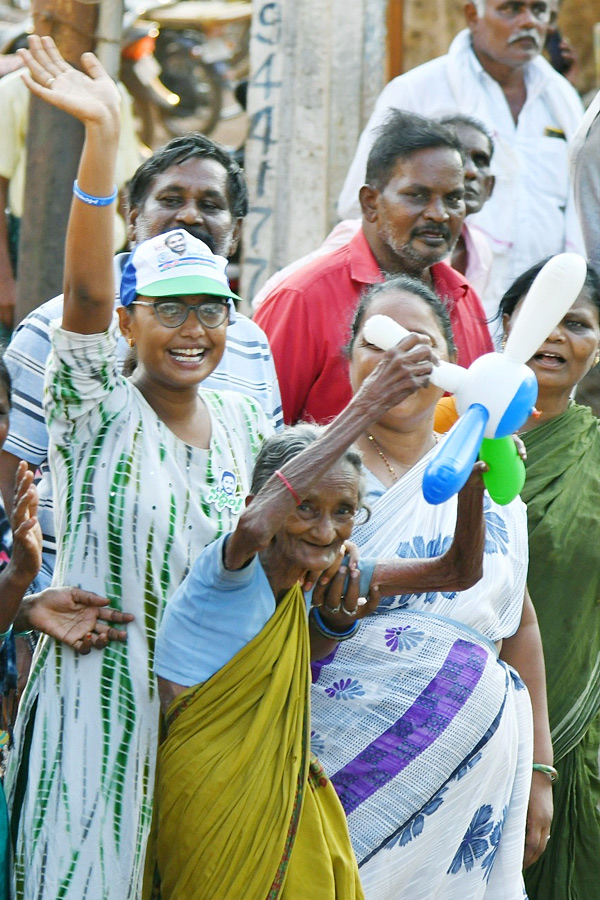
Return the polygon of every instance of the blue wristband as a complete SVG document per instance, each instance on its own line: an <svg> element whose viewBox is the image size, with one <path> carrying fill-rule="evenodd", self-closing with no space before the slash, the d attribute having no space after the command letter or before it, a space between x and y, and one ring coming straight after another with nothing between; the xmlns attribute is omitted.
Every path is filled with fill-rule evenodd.
<svg viewBox="0 0 600 900"><path fill-rule="evenodd" d="M323 637L340 642L351 638L358 632L360 625L360 620L354 622L350 629L344 632L337 632L330 629L325 623L317 607L312 607L311 611L316 629Z"/></svg>
<svg viewBox="0 0 600 900"><path fill-rule="evenodd" d="M87 204L92 206L99 207L107 206L114 202L118 194L118 188L115 186L112 194L107 197L96 197L85 192L79 187L77 180L75 180L73 184L73 193L78 199Z"/></svg>

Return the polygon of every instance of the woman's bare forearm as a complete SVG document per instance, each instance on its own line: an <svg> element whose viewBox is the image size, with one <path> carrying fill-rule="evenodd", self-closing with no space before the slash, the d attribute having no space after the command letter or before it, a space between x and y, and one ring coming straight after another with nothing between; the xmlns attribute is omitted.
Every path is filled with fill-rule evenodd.
<svg viewBox="0 0 600 900"><path fill-rule="evenodd" d="M485 541L485 522L483 514L483 500L484 486L481 476L486 464L477 463L467 483L459 493L455 531L452 543L448 551L439 557L424 559L408 559L394 558L382 560L375 567L372 582L380 587L382 594L417 593L432 591L459 591L469 589L481 579L483 572L483 556Z"/></svg>
<svg viewBox="0 0 600 900"><path fill-rule="evenodd" d="M296 497L303 497L336 462L373 421L425 384L431 368L431 348L420 344L416 336L412 335L382 356L382 362L366 381L348 406L325 430L320 438L282 467L282 474L292 487ZM227 543L226 554L226 566L233 569L241 567L251 556L265 548L296 505L297 500L281 479L273 474L243 514L235 532Z"/></svg>
<svg viewBox="0 0 600 900"><path fill-rule="evenodd" d="M85 129L85 139L78 172L78 185L87 201L74 197L68 222L65 256L63 327L70 331L91 334L106 330L111 320L114 301L114 290L112 266L114 217L114 202L103 203L113 195L120 120L120 96L117 87L93 54L87 53L81 57L81 71L67 64L60 54L51 38L31 35L28 50L19 51L26 66L24 79L30 91L44 101L81 121Z"/></svg>
<svg viewBox="0 0 600 900"><path fill-rule="evenodd" d="M534 725L534 761L548 765L553 765L553 751L550 733L547 698L545 667L542 642L534 606L526 590L521 624L513 636L504 639L500 657L507 663L516 669L527 687L532 701Z"/></svg>
<svg viewBox="0 0 600 900"><path fill-rule="evenodd" d="M115 204L97 208L73 197L67 232L65 255L63 328L82 333L99 333L109 326L113 313L115 292L113 270ZM88 126L78 173L78 185L87 194L99 197L109 197L113 192L116 155L118 140L118 125L108 119L104 124Z"/></svg>
<svg viewBox="0 0 600 900"><path fill-rule="evenodd" d="M375 567L371 583L379 586L381 595L392 594L417 593L451 591L462 591L471 587L479 581L482 573L475 559L473 566L465 566L456 563L455 558L444 555L436 558L416 559L382 559Z"/></svg>

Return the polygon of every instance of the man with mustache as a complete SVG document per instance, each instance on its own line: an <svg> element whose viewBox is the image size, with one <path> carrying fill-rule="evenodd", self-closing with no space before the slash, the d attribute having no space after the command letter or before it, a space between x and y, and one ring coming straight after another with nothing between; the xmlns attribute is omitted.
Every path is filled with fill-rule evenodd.
<svg viewBox="0 0 600 900"><path fill-rule="evenodd" d="M322 424L338 414L350 401L352 394L344 352L354 312L365 286L385 280L385 276L403 273L431 284L448 306L461 366L467 366L477 357L493 348L480 300L464 277L442 261L451 251L460 233L465 214L463 153L455 131L422 117L396 111L390 115L371 150L367 164L366 181L359 193L362 216L361 227L349 243L293 272L265 298L254 319L268 335L278 374L286 423L309 419Z"/></svg>
<svg viewBox="0 0 600 900"><path fill-rule="evenodd" d="M545 0L472 0L464 5L467 27L452 42L447 55L434 59L390 81L379 97L373 114L361 138L337 206L342 219L359 215L356 200L359 187L363 183L366 159L378 128L391 109L402 109L434 117L459 112L479 119L490 129L496 148L492 168L497 181L492 198L472 221L487 234L494 252L491 281L485 300L486 309L497 307L502 294L518 275L542 258L566 250L584 250L569 181L567 157L568 144L576 130L583 113L581 101L572 86L541 56L551 16L551 4Z"/></svg>
<svg viewBox="0 0 600 900"><path fill-rule="evenodd" d="M238 246L243 220L248 208L248 191L242 171L226 150L207 137L194 133L172 140L157 151L138 168L129 185L128 237L132 245L175 229L182 229L207 244L214 253L229 258ZM44 535L43 567L33 587L38 591L49 584L54 567L55 547L51 484L47 460L48 438L42 403L45 366L50 350L50 327L53 320L61 320L63 302L61 296L48 301L28 315L16 330L4 356L13 384L13 407L8 438L0 455L0 485L7 509L11 508L15 472L20 460L25 459L32 469L41 469L39 518ZM267 339L261 329L245 316L237 312L235 320L228 328L223 359L202 386L211 389L236 390L251 396L259 402L276 429L282 428L281 403L275 370ZM115 282L118 291L122 270L129 254L115 256ZM123 337L120 341L121 359L125 360L129 348Z"/></svg>

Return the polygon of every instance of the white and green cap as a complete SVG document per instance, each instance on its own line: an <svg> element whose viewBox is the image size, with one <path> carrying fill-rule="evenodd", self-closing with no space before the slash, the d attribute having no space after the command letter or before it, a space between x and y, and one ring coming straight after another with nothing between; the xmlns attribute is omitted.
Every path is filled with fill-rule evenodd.
<svg viewBox="0 0 600 900"><path fill-rule="evenodd" d="M240 299L230 288L225 271L228 262L224 257L213 254L206 244L182 229L167 232L145 241L135 247L123 269L121 283L120 297L122 306L128 306L140 295L152 297L162 297L203 294L236 299Z"/></svg>

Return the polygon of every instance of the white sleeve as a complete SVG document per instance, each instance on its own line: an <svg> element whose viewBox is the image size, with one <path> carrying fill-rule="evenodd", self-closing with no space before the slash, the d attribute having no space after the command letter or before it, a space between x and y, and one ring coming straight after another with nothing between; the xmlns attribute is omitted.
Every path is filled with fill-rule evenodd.
<svg viewBox="0 0 600 900"><path fill-rule="evenodd" d="M44 406L48 430L54 443L59 446L67 446L77 435L95 433L105 424L129 405L132 387L119 371L116 348L118 328L118 320L115 313L110 329L102 334L82 334L69 332L56 325L52 326L52 350L48 362L45 385Z"/></svg>

